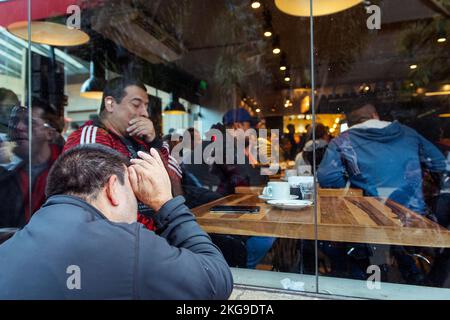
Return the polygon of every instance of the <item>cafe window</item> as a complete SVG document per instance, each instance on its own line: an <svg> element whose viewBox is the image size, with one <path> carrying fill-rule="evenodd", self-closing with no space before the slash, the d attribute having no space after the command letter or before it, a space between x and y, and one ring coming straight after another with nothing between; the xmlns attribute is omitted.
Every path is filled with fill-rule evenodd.
<svg viewBox="0 0 450 320"><path fill-rule="evenodd" d="M277 0L175 0L157 1L97 0L10 0L0 1L0 203L0 242L26 225L45 200L45 177L71 135L89 125L100 123L106 83L121 77L142 82L148 95L148 117L152 120L158 141L172 152L181 178L180 190L201 226L221 250L233 271L235 283L296 291L368 298L450 298L450 152L450 0L371 0L367 1ZM86 142L96 142L92 135Z"/></svg>

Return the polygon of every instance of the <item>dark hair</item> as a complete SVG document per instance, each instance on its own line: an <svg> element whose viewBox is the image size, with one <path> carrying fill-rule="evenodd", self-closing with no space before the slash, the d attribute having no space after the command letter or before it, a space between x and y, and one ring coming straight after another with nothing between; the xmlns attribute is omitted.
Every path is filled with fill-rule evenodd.
<svg viewBox="0 0 450 320"><path fill-rule="evenodd" d="M103 186L104 186L112 175L116 175L122 185L125 183L125 166L129 166L129 160L124 156L115 150L105 146L97 144L92 144L88 145L81 145L69 150L61 155L51 168L47 180L46 190L45 192L47 197L64 194L74 195L84 199L95 199Z"/></svg>
<svg viewBox="0 0 450 320"><path fill-rule="evenodd" d="M13 91L6 88L0 88L0 107L6 104L7 105L9 106L10 105L11 107L19 104L19 100L17 96Z"/></svg>
<svg viewBox="0 0 450 320"><path fill-rule="evenodd" d="M12 91L8 89L4 88L0 88L0 132L7 132L8 123L11 112L14 106L16 106L20 104L20 103L16 94Z"/></svg>
<svg viewBox="0 0 450 320"><path fill-rule="evenodd" d="M373 113L377 113L376 106L376 101L373 97L369 96L360 96L354 100L349 106L348 105L345 112L347 120L349 127L366 121L372 119Z"/></svg>
<svg viewBox="0 0 450 320"><path fill-rule="evenodd" d="M101 114L105 108L105 97L111 96L115 99L117 103L120 103L126 94L125 89L130 86L136 86L142 89L146 92L148 92L143 82L138 80L127 77L117 77L107 82L104 89L103 94L100 111Z"/></svg>
<svg viewBox="0 0 450 320"><path fill-rule="evenodd" d="M327 127L321 123L316 123L315 126L315 138L318 139L324 139L326 136L328 132ZM313 137L312 132L312 126L311 128L307 133L307 137L306 141L312 140Z"/></svg>

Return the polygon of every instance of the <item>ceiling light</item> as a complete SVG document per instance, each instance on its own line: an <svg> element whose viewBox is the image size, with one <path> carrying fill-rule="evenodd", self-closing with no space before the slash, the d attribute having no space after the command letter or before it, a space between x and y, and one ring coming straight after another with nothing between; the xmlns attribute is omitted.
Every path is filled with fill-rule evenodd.
<svg viewBox="0 0 450 320"><path fill-rule="evenodd" d="M429 92L425 93L425 96L437 96L446 95L450 95L450 91L438 91L434 92Z"/></svg>
<svg viewBox="0 0 450 320"><path fill-rule="evenodd" d="M417 69L418 66L416 64L412 64L411 66L410 64L410 69L412 70Z"/></svg>
<svg viewBox="0 0 450 320"><path fill-rule="evenodd" d="M284 71L288 68L285 66L280 66L280 70L283 71Z"/></svg>
<svg viewBox="0 0 450 320"><path fill-rule="evenodd" d="M336 13L350 8L362 2L362 0L313 0L313 16L319 16L326 15ZM310 0L275 0L275 4L278 9L287 14L297 16L310 17Z"/></svg>
<svg viewBox="0 0 450 320"><path fill-rule="evenodd" d="M440 37L442 38L438 38L437 41L438 43L442 43L446 42L447 39L444 37Z"/></svg>
<svg viewBox="0 0 450 320"><path fill-rule="evenodd" d="M272 43L273 53L276 54L280 54L281 52L280 41L279 36L274 36L276 37L273 37Z"/></svg>
<svg viewBox="0 0 450 320"><path fill-rule="evenodd" d="M94 61L90 61L90 77L82 85L80 91L80 96L84 98L90 99L101 100L103 96L103 92L106 82L104 78L104 72L99 72L101 68L95 67Z"/></svg>
<svg viewBox="0 0 450 320"><path fill-rule="evenodd" d="M288 76L287 75L284 79L285 82L287 82L291 81L291 78Z"/></svg>
<svg viewBox="0 0 450 320"><path fill-rule="evenodd" d="M179 102L178 98L174 95L172 93L172 102L164 109L164 113L166 114L175 115L181 115L186 114L186 110L183 104Z"/></svg>
<svg viewBox="0 0 450 320"><path fill-rule="evenodd" d="M261 111L258 107L255 111L258 113L262 112Z"/></svg>
<svg viewBox="0 0 450 320"><path fill-rule="evenodd" d="M31 30L31 41L35 43L51 45L52 46L78 46L87 43L90 39L89 35L82 31L77 29L70 29L65 25L58 23L43 21L32 21L30 26ZM26 21L11 23L7 28L8 31L14 35L24 40L28 41L28 22Z"/></svg>
<svg viewBox="0 0 450 320"><path fill-rule="evenodd" d="M258 1L253 1L251 5L251 6L253 9L257 9L261 7L261 3Z"/></svg>
<svg viewBox="0 0 450 320"><path fill-rule="evenodd" d="M264 32L264 36L267 37L271 37L272 36L272 32L268 30Z"/></svg>

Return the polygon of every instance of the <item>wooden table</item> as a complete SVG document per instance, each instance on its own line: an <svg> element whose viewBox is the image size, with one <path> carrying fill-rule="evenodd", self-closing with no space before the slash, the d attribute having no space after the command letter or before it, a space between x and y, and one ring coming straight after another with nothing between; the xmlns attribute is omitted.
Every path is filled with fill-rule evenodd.
<svg viewBox="0 0 450 320"><path fill-rule="evenodd" d="M341 189L318 188L318 195L321 196L363 196L363 191L360 189L351 188ZM262 193L264 186L245 186L241 187L236 187L235 189L235 193L238 194L262 194Z"/></svg>
<svg viewBox="0 0 450 320"><path fill-rule="evenodd" d="M450 232L437 224L390 200L359 196L326 195L318 197L318 223L317 228L319 240L365 243L431 247L450 247ZM258 198L256 194L234 194L193 209L199 223L206 232L211 233L262 236L271 236L281 238L306 239L315 240L314 213L313 206L296 211L281 210L273 207ZM257 205L261 207L260 214L230 214L210 213L210 208L216 205Z"/></svg>

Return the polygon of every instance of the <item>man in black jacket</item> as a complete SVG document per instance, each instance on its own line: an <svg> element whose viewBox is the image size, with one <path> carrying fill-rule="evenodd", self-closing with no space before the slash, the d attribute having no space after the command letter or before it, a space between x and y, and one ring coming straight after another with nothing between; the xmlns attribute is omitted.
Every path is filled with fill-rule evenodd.
<svg viewBox="0 0 450 320"><path fill-rule="evenodd" d="M50 171L46 191L48 200L24 228L0 246L0 299L227 299L232 291L233 280L228 266L221 253L197 223L181 197L172 198L170 180L157 151L152 148L150 154L138 152L139 159L132 159L131 163L116 151L100 145L86 145L73 148L59 158ZM137 222L137 198L155 211L156 234Z"/></svg>

